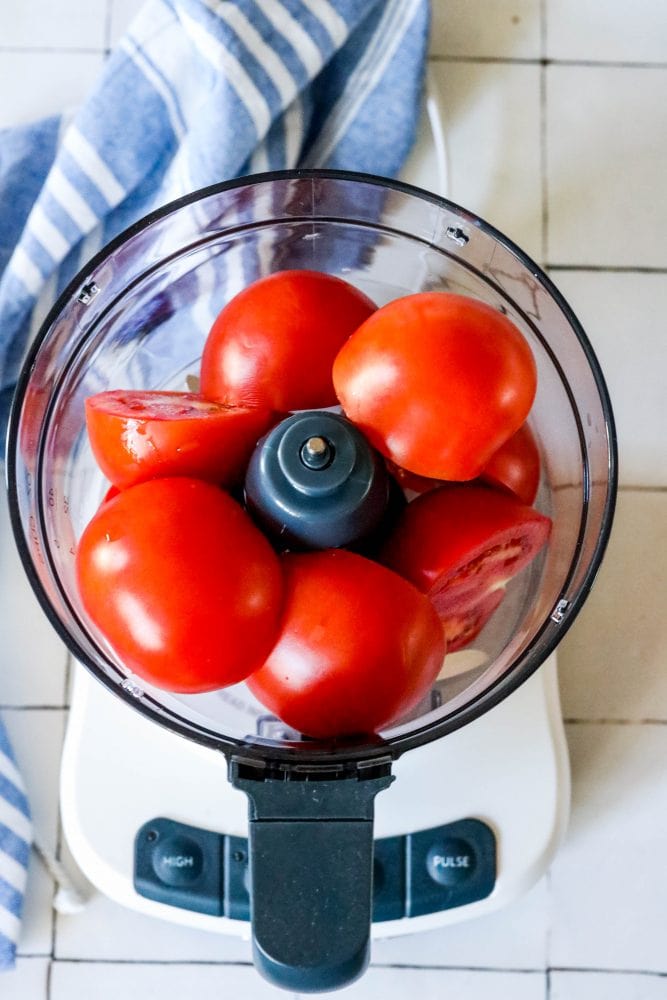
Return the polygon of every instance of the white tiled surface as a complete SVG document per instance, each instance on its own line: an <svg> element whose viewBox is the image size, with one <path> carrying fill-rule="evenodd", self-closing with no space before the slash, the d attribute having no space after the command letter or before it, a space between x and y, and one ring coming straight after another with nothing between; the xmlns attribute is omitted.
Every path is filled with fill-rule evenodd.
<svg viewBox="0 0 667 1000"><path fill-rule="evenodd" d="M468 57L539 59L541 52L541 33L540 0L514 0L510 4L496 0L436 0L432 4L433 18L431 51L434 56L447 56L455 58Z"/></svg>
<svg viewBox="0 0 667 1000"><path fill-rule="evenodd" d="M130 911L97 893L82 912L76 915L58 916L54 955L59 959L93 959L109 961L121 961L130 957L136 961L251 962L250 943L234 938L197 930L155 919Z"/></svg>
<svg viewBox="0 0 667 1000"><path fill-rule="evenodd" d="M306 998L304 994L289 994L261 982L250 968L235 967L105 965L101 967L93 964L57 962L52 970L50 1000L67 1000L94 996L96 1000L162 1000L166 997L195 997L199 1000L219 1000L219 996L272 1000ZM404 1000L407 995L417 992L421 1000L440 1000L444 997L474 1000L545 1000L544 976L527 973L506 973L487 971L385 970L373 969L358 983L336 994L350 1000Z"/></svg>
<svg viewBox="0 0 667 1000"><path fill-rule="evenodd" d="M667 342L664 319L667 314L667 270L661 273L648 273L587 270L581 271L553 271L551 276L567 299L584 327L602 366L612 399L619 441L620 481L625 486L664 486L667 482L667 449L665 445L665 428L667 424Z"/></svg>
<svg viewBox="0 0 667 1000"><path fill-rule="evenodd" d="M559 652L563 712L566 719L597 721L602 720L667 721L667 616L663 613L667 589L667 491L621 491L618 500L615 528L598 580L575 626L561 644Z"/></svg>
<svg viewBox="0 0 667 1000"><path fill-rule="evenodd" d="M94 84L103 65L104 57L101 52L31 51L4 50L0 47L0 129L74 108L82 97ZM18 6L11 0L10 7Z"/></svg>
<svg viewBox="0 0 667 1000"><path fill-rule="evenodd" d="M46 1000L50 961L46 958L19 958L14 972L8 975L4 975L1 984L1 992L2 1000Z"/></svg>
<svg viewBox="0 0 667 1000"><path fill-rule="evenodd" d="M555 861L550 874L552 908L557 917L553 923L550 942L550 965L562 968L616 969L667 972L665 937L667 914L667 867L664 862L667 833L667 727L663 725L593 725L582 723L568 725L568 740L575 779L573 790L573 813L568 838Z"/></svg>
<svg viewBox="0 0 667 1000"><path fill-rule="evenodd" d="M667 7L663 0L643 0L634 8L630 8L626 0L605 0L603 11L599 0L549 0L545 7L546 54L551 59L613 62L666 63Z"/></svg>
<svg viewBox="0 0 667 1000"><path fill-rule="evenodd" d="M516 0L434 0L433 73L442 95L448 136L452 197L488 218L547 266L581 318L601 361L617 407L623 484L615 533L595 591L560 651L562 694L573 767L573 816L567 840L551 870L528 895L501 912L447 930L375 944L372 971L348 992L351 997L450 997L467 1000L657 1000L667 996L667 886L664 861L667 839L667 637L664 624L667 479L664 317L667 313L667 212L663 189L667 168L667 9L661 0L643 0L629 11L625 0ZM238 996L251 1000L278 995L249 968L247 945L139 917L97 896L79 916L52 918L52 882L36 860L31 874L18 970L0 978L1 1000L87 1000ZM0 127L75 104L86 93L108 49L139 5L138 0L5 0L0 11ZM24 591L4 523L0 535L0 564L11 573L12 585L1 588L0 701L26 780L40 835L52 849L57 839L57 768L64 721L64 656ZM23 617L30 622L17 641L5 624Z"/></svg>
<svg viewBox="0 0 667 1000"><path fill-rule="evenodd" d="M667 68L650 67L550 65L546 72L546 135L548 210L547 252L549 263L630 267L667 267L667 200L662 196L667 163L667 150L663 138L667 133Z"/></svg>
<svg viewBox="0 0 667 1000"><path fill-rule="evenodd" d="M441 98L449 155L450 190L448 196L451 200L470 209L504 232L534 258L540 258L542 249L540 155L540 69L536 64L455 62L437 62L431 68Z"/></svg>
<svg viewBox="0 0 667 1000"><path fill-rule="evenodd" d="M56 3L45 3L41 0L21 0L21 2L4 2L0 7L0 42L2 47L28 49L42 48L77 49L104 49L106 42L107 0L88 0L83 4L78 0L60 0Z"/></svg>
<svg viewBox="0 0 667 1000"><path fill-rule="evenodd" d="M555 972L551 975L550 1000L590 1000L591 996L601 997L605 1000L663 1000L667 994L667 983L664 977L648 974L638 974L616 975L605 973Z"/></svg>
<svg viewBox="0 0 667 1000"><path fill-rule="evenodd" d="M457 967L511 970L522 969L544 970L548 967L549 907L549 885L546 875L524 896L502 910L449 927L446 931L433 931L414 936L378 941L373 944L372 963L379 965L420 965L432 967Z"/></svg>

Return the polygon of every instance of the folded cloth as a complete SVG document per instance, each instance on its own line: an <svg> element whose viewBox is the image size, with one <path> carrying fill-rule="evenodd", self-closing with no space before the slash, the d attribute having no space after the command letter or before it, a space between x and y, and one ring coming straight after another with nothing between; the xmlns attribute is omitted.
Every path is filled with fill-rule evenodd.
<svg viewBox="0 0 667 1000"><path fill-rule="evenodd" d="M429 0L148 0L108 61L96 88L74 116L62 115L0 133L0 442L18 372L27 346L58 294L101 246L150 211L196 189L251 173L302 166L340 168L394 177L403 165L415 138L429 29ZM0 969L13 964L31 835L27 801L0 721Z"/></svg>
<svg viewBox="0 0 667 1000"><path fill-rule="evenodd" d="M11 969L15 964L16 943L18 938L32 834L29 808L22 780L18 770L3 726L0 721L0 971Z"/></svg>
<svg viewBox="0 0 667 1000"><path fill-rule="evenodd" d="M429 28L429 0L148 0L109 60L96 88L73 118L55 117L34 125L0 132L0 202L3 214L0 248L0 421L4 423L25 348L58 294L93 254L116 234L153 209L198 188L247 174L302 165L356 170L394 177L403 165L415 137Z"/></svg>

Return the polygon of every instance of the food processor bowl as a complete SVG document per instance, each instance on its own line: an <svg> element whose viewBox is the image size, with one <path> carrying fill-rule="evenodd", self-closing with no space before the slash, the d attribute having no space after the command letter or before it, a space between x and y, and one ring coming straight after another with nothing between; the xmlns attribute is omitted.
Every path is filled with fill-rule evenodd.
<svg viewBox="0 0 667 1000"><path fill-rule="evenodd" d="M10 421L7 468L13 526L25 568L44 610L72 652L111 691L152 720L227 755L231 782L249 794L254 947L257 965L273 981L292 990L332 989L354 979L367 963L374 795L391 781L391 761L412 748L443 737L489 710L534 672L562 639L584 602L602 558L611 527L616 489L616 445L611 405L599 365L578 321L548 277L508 239L473 214L445 200L402 184L360 174L300 170L247 177L200 191L158 210L119 236L96 256L61 295L38 334L21 374ZM538 390L529 420L543 459L536 507L553 520L550 542L531 565L510 582L506 599L474 643L478 655L471 670L448 669L448 658L431 692L410 715L373 737L318 741L304 738L265 713L243 685L204 694L180 696L151 686L129 672L84 612L76 589L74 564L78 539L107 488L93 457L85 431L84 398L115 388L186 390L194 386L205 340L215 316L234 294L264 275L291 268L305 268L343 277L380 305L415 291L448 291L479 299L508 316L528 341L537 364Z"/></svg>

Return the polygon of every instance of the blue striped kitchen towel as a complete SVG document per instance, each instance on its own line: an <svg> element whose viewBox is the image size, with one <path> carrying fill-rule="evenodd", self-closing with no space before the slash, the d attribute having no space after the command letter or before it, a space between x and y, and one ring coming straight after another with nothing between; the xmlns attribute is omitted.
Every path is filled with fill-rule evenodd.
<svg viewBox="0 0 667 1000"><path fill-rule="evenodd" d="M26 348L57 295L93 254L120 231L155 208L196 189L247 174L299 166L341 168L394 177L400 171L415 138L429 29L429 0L147 0L107 63L96 88L77 112L0 132L0 442L18 373ZM0 970L13 964L31 835L28 806L5 733L0 722Z"/></svg>
<svg viewBox="0 0 667 1000"><path fill-rule="evenodd" d="M18 938L32 834L29 807L21 777L17 769L9 742L2 723L0 723L0 971L12 968L15 961L16 942Z"/></svg>
<svg viewBox="0 0 667 1000"><path fill-rule="evenodd" d="M241 175L302 165L356 170L394 177L403 165L415 137L429 28L429 0L148 0L109 59L96 89L72 118L62 116L0 133L0 204L4 218L0 233L0 422L4 423L25 349L56 296L94 253L120 231L155 208L196 189Z"/></svg>

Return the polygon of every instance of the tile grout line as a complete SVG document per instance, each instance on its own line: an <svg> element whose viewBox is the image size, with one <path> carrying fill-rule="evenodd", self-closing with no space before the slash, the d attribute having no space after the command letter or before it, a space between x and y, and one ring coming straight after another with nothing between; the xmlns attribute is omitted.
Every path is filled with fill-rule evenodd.
<svg viewBox="0 0 667 1000"><path fill-rule="evenodd" d="M105 11L104 40L104 45L105 51L107 55L111 48L111 33L112 11L114 0L106 0Z"/></svg>
<svg viewBox="0 0 667 1000"><path fill-rule="evenodd" d="M468 63L514 65L541 65L545 67L552 66L612 69L667 69L667 62L663 61L597 60L548 58L543 56L533 57L484 56L478 55L448 55L431 53L428 58L433 62L446 63Z"/></svg>
<svg viewBox="0 0 667 1000"><path fill-rule="evenodd" d="M631 265L619 265L607 264L609 265L553 262L548 262L544 265L547 270L554 271L562 271L623 274L623 273L634 274L667 274L667 266Z"/></svg>
<svg viewBox="0 0 667 1000"><path fill-rule="evenodd" d="M541 238L542 260L547 262L549 239L549 195L547 157L547 94L546 71L545 67L541 67L540 72L540 170L542 211L541 216Z"/></svg>
<svg viewBox="0 0 667 1000"><path fill-rule="evenodd" d="M584 966L567 966L551 965L546 968L531 968L488 966L444 965L398 963L378 965L371 963L369 970L389 969L401 971L467 972L491 974L522 975L543 975L555 973L571 973L597 975L603 974L617 976L640 976L667 980L667 971ZM66 957L50 959L49 956L26 956L20 955L21 959L48 958L51 967L56 964L71 965L179 967L242 968L254 969L253 963L241 961L188 960L132 959L105 959L85 957L81 958Z"/></svg>
<svg viewBox="0 0 667 1000"><path fill-rule="evenodd" d="M580 718L571 718L563 717L563 723L569 725L612 725L623 726L633 725L650 726L663 726L667 725L667 719L650 718L636 719L608 718L596 718L592 719Z"/></svg>
<svg viewBox="0 0 667 1000"><path fill-rule="evenodd" d="M15 711L19 712L42 711L66 711L70 707L66 704L25 704L21 705L9 704L0 704L0 711L5 712L10 712Z"/></svg>
<svg viewBox="0 0 667 1000"><path fill-rule="evenodd" d="M547 52L547 7L546 0L540 0L539 8L540 30L540 44L541 52L539 84L540 88L539 100L540 104L540 170L542 210L541 221L541 237L542 261L546 262L548 258L549 226L547 155L547 103L546 80L546 67L544 62Z"/></svg>
<svg viewBox="0 0 667 1000"><path fill-rule="evenodd" d="M104 54L106 50L104 47L69 47L47 46L6 46L0 45L0 55L5 54L49 55L76 54L93 54L97 55Z"/></svg>

